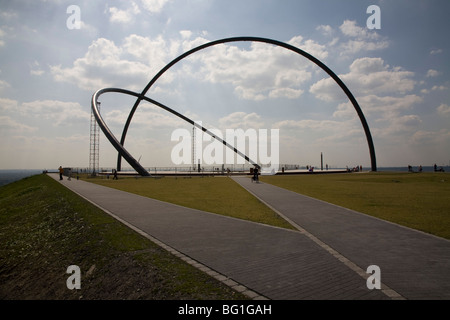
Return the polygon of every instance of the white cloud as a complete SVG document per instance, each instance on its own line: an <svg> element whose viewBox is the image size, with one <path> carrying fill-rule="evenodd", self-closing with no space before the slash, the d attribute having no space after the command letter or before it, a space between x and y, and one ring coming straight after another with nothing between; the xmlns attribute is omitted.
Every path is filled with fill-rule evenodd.
<svg viewBox="0 0 450 320"><path fill-rule="evenodd" d="M402 69L398 67L392 67L386 64L382 58L365 58L356 59L350 66L348 74L338 75L348 87L356 98L371 128L372 135L376 141L389 144L396 143L407 143L412 135L419 130L423 123L419 115L404 113L423 103L423 98L414 93L416 83L413 79L414 73ZM310 92L320 99L326 101L334 102L346 100L338 105L333 117L337 119L348 119L356 121L358 117L354 107L333 79L327 78L318 81L310 87Z"/></svg>
<svg viewBox="0 0 450 320"><path fill-rule="evenodd" d="M434 49L430 51L430 54L433 55L439 54L443 52L443 50L441 49Z"/></svg>
<svg viewBox="0 0 450 320"><path fill-rule="evenodd" d="M371 51L384 49L388 47L388 42L384 41L385 42L369 42L362 40L350 40L344 44L342 44L342 50L341 55L345 54L350 53L354 54L361 51Z"/></svg>
<svg viewBox="0 0 450 320"><path fill-rule="evenodd" d="M235 89L236 94L240 97L246 100L248 100L261 101L266 99L266 95L264 94L258 89L249 88L244 86L237 86Z"/></svg>
<svg viewBox="0 0 450 320"><path fill-rule="evenodd" d="M405 71L397 67L393 68L385 64L381 58L366 58L368 57L355 60L350 66L350 72L339 76L355 96L360 96L372 94L404 94L413 90L416 83L412 78L414 74L413 72ZM345 96L339 86L330 78L325 78L313 84L310 88L310 92L314 94L319 99L327 101L342 100Z"/></svg>
<svg viewBox="0 0 450 320"><path fill-rule="evenodd" d="M328 120L304 119L302 120L283 120L275 123L272 127L280 129L284 141L292 141L297 140L297 142L289 143L292 145L298 145L316 147L332 146L334 150L337 144L342 145L346 145L352 142L360 145L363 132L360 123L355 121L344 121ZM290 148L288 144L285 148Z"/></svg>
<svg viewBox="0 0 450 320"><path fill-rule="evenodd" d="M80 21L80 30L86 33L92 38L96 37L99 32L97 28L90 24L89 24L84 21Z"/></svg>
<svg viewBox="0 0 450 320"><path fill-rule="evenodd" d="M235 112L224 117L219 120L220 125L225 129L256 129L264 127L264 123L259 115L255 113Z"/></svg>
<svg viewBox="0 0 450 320"><path fill-rule="evenodd" d="M410 140L413 144L424 146L430 146L437 145L441 147L440 149L444 151L444 156L446 148L442 146L447 146L450 139L450 131L446 129L440 129L442 130L435 131L419 130L415 132L412 136Z"/></svg>
<svg viewBox="0 0 450 320"><path fill-rule="evenodd" d="M192 35L192 31L188 30L182 30L179 32L183 39L189 39Z"/></svg>
<svg viewBox="0 0 450 320"><path fill-rule="evenodd" d="M18 17L18 14L16 12L12 11L2 11L1 13L0 11L0 16L2 19L3 20L7 20L14 19Z"/></svg>
<svg viewBox="0 0 450 320"><path fill-rule="evenodd" d="M446 116L450 116L450 106L446 104L441 104L437 109L439 115Z"/></svg>
<svg viewBox="0 0 450 320"><path fill-rule="evenodd" d="M39 69L37 70L30 70L30 74L33 75L39 76L45 73L43 70Z"/></svg>
<svg viewBox="0 0 450 320"><path fill-rule="evenodd" d="M202 36L197 37L194 39L190 40L190 37L193 35L191 34L188 38L184 37L187 35L188 31L184 30L185 31L181 31L180 33L184 39L183 38L184 41L182 43L182 48L183 52L185 52L196 47L206 43L210 41Z"/></svg>
<svg viewBox="0 0 450 320"><path fill-rule="evenodd" d="M374 138L380 142L382 141L387 144L396 144L400 143L406 145L417 132L421 131L421 127L423 123L422 119L418 115L410 114L405 115L397 115L390 117L382 117L374 122L378 125L371 129Z"/></svg>
<svg viewBox="0 0 450 320"><path fill-rule="evenodd" d="M30 74L33 75L39 76L45 73L41 68L39 62L37 61L33 61L35 62L30 65Z"/></svg>
<svg viewBox="0 0 450 320"><path fill-rule="evenodd" d="M361 27L357 26L356 21L346 20L345 20L341 26L339 28L343 34L350 37L375 40L380 38L380 37L376 32L370 31L366 28Z"/></svg>
<svg viewBox="0 0 450 320"><path fill-rule="evenodd" d="M240 98L258 101L271 98L286 98L291 99L298 98L303 92L301 85L310 80L312 65L305 59L286 49L262 43L252 43L249 49L240 48L234 45L223 45L212 48L208 54L201 54L194 58L196 62L201 62L200 73L195 77L213 83L229 83L233 85L235 92ZM324 47L311 40L304 41L302 37L298 36L291 39L288 43L298 47L320 58L324 58L329 54Z"/></svg>
<svg viewBox="0 0 450 320"><path fill-rule="evenodd" d="M37 130L37 128L36 127L32 127L14 120L11 117L7 116L0 116L0 132L5 133L5 132L12 133L20 133L33 132Z"/></svg>
<svg viewBox="0 0 450 320"><path fill-rule="evenodd" d="M139 106L133 119L133 126L144 127L150 129L173 128L178 128L186 125L185 121L170 113L158 107L148 103L141 103ZM109 127L118 126L122 128L126 121L129 115L129 111L117 110L111 110L104 115L104 119Z"/></svg>
<svg viewBox="0 0 450 320"><path fill-rule="evenodd" d="M150 12L152 13L156 13L160 12L163 8L170 0L141 0L141 2L144 8Z"/></svg>
<svg viewBox="0 0 450 320"><path fill-rule="evenodd" d="M436 85L434 86L433 86L431 90L434 91L443 91L449 89L445 86L441 85L440 86Z"/></svg>
<svg viewBox="0 0 450 320"><path fill-rule="evenodd" d="M266 44L252 43L249 49L240 48L234 45L222 45L211 48L206 54L199 53L192 56L183 65L183 71L189 68L190 72L184 72L182 76L189 76L213 83L229 83L233 85L236 94L243 99L258 100L281 98L295 99L303 94L302 85L311 79L311 68L314 66L305 59L286 49ZM181 39L166 40L161 36L150 38L132 34L125 38L120 46L105 38L96 39L89 47L84 57L76 59L71 67L64 68L60 65L50 67L51 73L56 81L72 83L85 90L94 91L100 88L109 86L126 88L134 90L141 89L159 70L180 53L209 41L201 37L192 38L192 31L184 30L180 32ZM321 59L326 58L328 54L325 47L311 40L305 40L300 36L292 38L289 42ZM169 83L173 80L174 74L167 72L159 82Z"/></svg>
<svg viewBox="0 0 450 320"><path fill-rule="evenodd" d="M122 10L115 7L113 7L109 8L110 18L110 22L124 23L128 23L133 20L134 16L140 13L140 9L139 8L135 2L131 2L131 5L128 1L127 4L129 6L126 10Z"/></svg>
<svg viewBox="0 0 450 320"><path fill-rule="evenodd" d="M277 122L273 126L274 128L285 129L311 129L321 131L323 130L337 128L342 123L337 121L329 120L318 120L309 119L305 120L285 120Z"/></svg>
<svg viewBox="0 0 450 320"><path fill-rule="evenodd" d="M328 56L328 51L326 50L326 46L322 45L321 45L313 40L309 39L308 40L304 40L302 36L295 36L287 42L287 43L297 47L303 50L312 55L320 60L325 60Z"/></svg>
<svg viewBox="0 0 450 320"><path fill-rule="evenodd" d="M413 94L400 97L370 95L358 97L358 103L362 109L365 115L375 115L379 118L383 119L387 119L398 116L403 111L411 109L413 106L423 102L423 98ZM332 116L338 118L356 118L357 116L353 106L349 101L338 105L338 108Z"/></svg>
<svg viewBox="0 0 450 320"><path fill-rule="evenodd" d="M132 34L125 38L122 47L123 51L132 55L140 62L146 64L155 73L165 66L170 58L174 58L178 52L180 47L180 41L166 41L161 35L151 40L150 38ZM147 76L151 76L154 74L150 74Z"/></svg>
<svg viewBox="0 0 450 320"><path fill-rule="evenodd" d="M389 46L389 42L384 38L374 31L371 31L366 28L361 27L357 26L356 21L345 20L339 28L344 36L351 38L346 42L341 44L341 51L340 55L355 54L359 52L366 51L373 51L378 50L385 49Z"/></svg>
<svg viewBox="0 0 450 320"><path fill-rule="evenodd" d="M356 59L350 66L350 71L356 73L360 74L365 73L371 73L382 72L386 70L389 66L385 66L383 59L379 58L359 58L361 59Z"/></svg>
<svg viewBox="0 0 450 320"><path fill-rule="evenodd" d="M84 110L84 108L78 102L66 102L54 100L37 100L32 102L22 103L17 110L24 116L49 120L51 120L55 126L70 126L72 123L80 121L84 122L88 122L90 118L90 113Z"/></svg>
<svg viewBox="0 0 450 320"><path fill-rule="evenodd" d="M5 88L9 88L11 87L9 83L3 80L0 80L0 90L7 89Z"/></svg>
<svg viewBox="0 0 450 320"><path fill-rule="evenodd" d="M283 98L294 99L298 98L302 95L304 91L300 89L284 88L277 88L270 91L269 96L271 98L275 98L273 99L279 98Z"/></svg>
<svg viewBox="0 0 450 320"><path fill-rule="evenodd" d="M148 78L152 73L152 69L147 65L138 61L131 61L121 58L124 49L115 45L113 41L101 38L96 40L92 43L84 57L75 60L72 67L68 68L64 68L59 65L55 66L51 66L51 72L55 80L61 82L68 82L76 85L81 88L92 92L103 87L111 86L118 87L135 89L140 88L145 84Z"/></svg>
<svg viewBox="0 0 450 320"><path fill-rule="evenodd" d="M435 77L441 74L439 71L433 69L429 69L427 72L426 77Z"/></svg>
<svg viewBox="0 0 450 320"><path fill-rule="evenodd" d="M398 131L403 131L408 130L406 131L417 129L417 127L422 121L420 117L416 115L405 115L393 119L392 122L394 128Z"/></svg>
<svg viewBox="0 0 450 320"><path fill-rule="evenodd" d="M154 38L144 37L136 34L132 34L124 38L122 44L117 44L110 40L104 38L100 38L92 42L84 56L75 60L72 66L65 68L60 65L50 67L51 73L56 81L72 83L76 85L80 88L91 92L104 87L118 87L133 90L139 90L143 88L154 75L170 61L178 55L183 45L189 42L188 40L175 39L169 40L165 40L161 35ZM173 80L174 74L170 71L165 73L163 77L158 80L159 83L169 83Z"/></svg>
<svg viewBox="0 0 450 320"><path fill-rule="evenodd" d="M13 111L17 110L18 102L15 100L10 99L6 98L0 98L0 111L5 112Z"/></svg>
<svg viewBox="0 0 450 320"><path fill-rule="evenodd" d="M7 32L2 29L4 27L0 28L0 47L3 47L5 44L4 40L1 38L4 38L6 36Z"/></svg>
<svg viewBox="0 0 450 320"><path fill-rule="evenodd" d="M333 34L334 32L333 28L329 25L321 25L317 27L316 26L316 30L320 31L323 35L329 36Z"/></svg>

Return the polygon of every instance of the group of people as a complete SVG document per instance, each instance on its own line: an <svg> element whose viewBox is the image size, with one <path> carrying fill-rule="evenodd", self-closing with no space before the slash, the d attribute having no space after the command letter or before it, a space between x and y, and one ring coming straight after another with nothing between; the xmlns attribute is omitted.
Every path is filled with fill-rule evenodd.
<svg viewBox="0 0 450 320"><path fill-rule="evenodd" d="M64 169L61 165L58 169L60 177L60 180L63 180ZM68 176L67 180L70 181L71 181L72 172L72 168L67 168L67 176ZM77 172L77 180L79 180L78 171Z"/></svg>
<svg viewBox="0 0 450 320"><path fill-rule="evenodd" d="M72 169L73 168L67 168L67 176L68 176L67 180L70 181L71 181ZM63 169L61 165L58 170L59 171L60 179L61 180L63 180L64 168ZM79 178L77 173L77 175L77 181Z"/></svg>
<svg viewBox="0 0 450 320"><path fill-rule="evenodd" d="M413 167L410 165L408 165L408 172L414 172ZM422 166L421 164L418 168L418 172L422 172L423 170Z"/></svg>
<svg viewBox="0 0 450 320"><path fill-rule="evenodd" d="M348 173L349 172L362 172L362 165L358 165L360 166L356 166L351 169L347 166L346 168Z"/></svg>
<svg viewBox="0 0 450 320"><path fill-rule="evenodd" d="M64 169L61 165L58 170L59 171L60 179L61 180L63 180ZM68 179L67 180L71 181L71 176L72 172L71 168L66 169L68 170L67 175L68 175Z"/></svg>
<svg viewBox="0 0 450 320"><path fill-rule="evenodd" d="M434 172L445 172L444 168L442 166L438 168L437 164L434 164L433 169L434 167ZM408 165L408 172L414 172L413 167L410 165ZM422 165L420 165L417 172L422 172L423 170Z"/></svg>

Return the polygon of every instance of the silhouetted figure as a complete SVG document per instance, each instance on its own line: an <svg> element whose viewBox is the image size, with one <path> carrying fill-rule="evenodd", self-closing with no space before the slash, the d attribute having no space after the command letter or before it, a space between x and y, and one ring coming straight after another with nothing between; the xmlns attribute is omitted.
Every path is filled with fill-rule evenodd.
<svg viewBox="0 0 450 320"><path fill-rule="evenodd" d="M254 168L253 173L253 180L254 182L258 182L258 168Z"/></svg>
<svg viewBox="0 0 450 320"><path fill-rule="evenodd" d="M63 180L63 173L64 171L61 165L59 168L60 180Z"/></svg>

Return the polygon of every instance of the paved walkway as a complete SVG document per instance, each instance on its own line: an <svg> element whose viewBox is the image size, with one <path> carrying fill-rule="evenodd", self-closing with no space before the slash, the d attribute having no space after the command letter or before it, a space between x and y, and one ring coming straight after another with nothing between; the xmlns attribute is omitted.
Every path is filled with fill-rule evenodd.
<svg viewBox="0 0 450 320"><path fill-rule="evenodd" d="M377 265L381 272L381 280L386 289L386 293L392 297L398 294L407 299L450 299L450 241L385 221L293 192L272 185L261 183L252 183L250 179L240 178L234 178L238 183L295 224L323 247L329 250L327 246L331 247L331 253L348 265L356 272L366 271L368 266Z"/></svg>
<svg viewBox="0 0 450 320"><path fill-rule="evenodd" d="M446 299L450 299L450 242L436 237L402 227L263 183L253 184L245 176L232 178L264 202L297 225L300 231L293 231L218 215L175 205L82 181L64 179L61 183L121 220L189 258L185 259L237 289L246 292L250 297L276 299ZM369 265L379 265L381 272L382 290L368 290L366 280L369 275L365 271ZM58 180L57 175L49 175Z"/></svg>

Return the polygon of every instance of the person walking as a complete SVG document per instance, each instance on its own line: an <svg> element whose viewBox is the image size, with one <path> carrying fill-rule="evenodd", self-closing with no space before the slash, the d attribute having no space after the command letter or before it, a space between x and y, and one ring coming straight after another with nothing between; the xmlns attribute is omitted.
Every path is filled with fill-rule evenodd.
<svg viewBox="0 0 450 320"><path fill-rule="evenodd" d="M258 182L258 168L256 167L253 172L254 173L253 180L254 182Z"/></svg>
<svg viewBox="0 0 450 320"><path fill-rule="evenodd" d="M63 180L63 173L64 171L61 165L59 168L60 180Z"/></svg>

